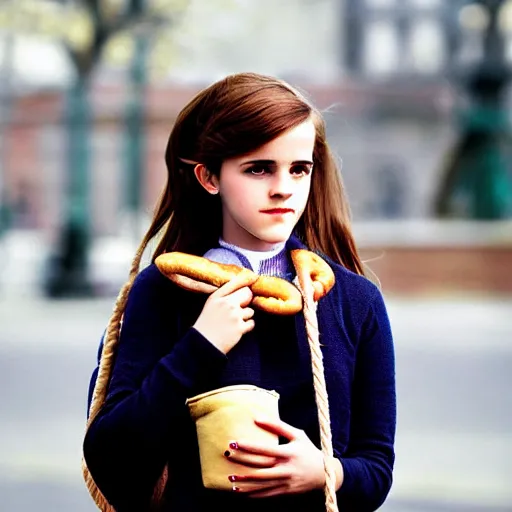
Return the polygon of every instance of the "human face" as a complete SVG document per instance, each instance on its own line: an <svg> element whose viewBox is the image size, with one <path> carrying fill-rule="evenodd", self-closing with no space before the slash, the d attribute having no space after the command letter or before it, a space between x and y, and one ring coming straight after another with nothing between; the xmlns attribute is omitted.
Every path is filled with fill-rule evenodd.
<svg viewBox="0 0 512 512"><path fill-rule="evenodd" d="M288 239L306 207L310 189L313 164L313 152L315 140L315 126L311 119L284 133L258 149L245 155L223 161L217 184L221 199L223 215L223 239L229 243L248 250L267 251Z"/></svg>

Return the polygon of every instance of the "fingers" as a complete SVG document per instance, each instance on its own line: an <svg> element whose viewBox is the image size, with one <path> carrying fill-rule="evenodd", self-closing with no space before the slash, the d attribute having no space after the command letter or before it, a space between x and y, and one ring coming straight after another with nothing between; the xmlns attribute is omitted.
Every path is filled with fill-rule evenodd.
<svg viewBox="0 0 512 512"><path fill-rule="evenodd" d="M241 486L238 484L233 485L233 491L243 494L247 494L248 498L262 498L266 496L276 496L283 493L283 492L287 487L281 484L276 484L276 482L267 482L264 484L242 484Z"/></svg>
<svg viewBox="0 0 512 512"><path fill-rule="evenodd" d="M252 497L256 498L258 497L275 496L283 493L286 488L283 484L276 484L276 482L267 482L264 484L260 483L256 484L252 483L235 484L233 487L233 490L238 493L247 494L248 497Z"/></svg>
<svg viewBox="0 0 512 512"><path fill-rule="evenodd" d="M258 454L250 453L239 450L235 452L231 451L231 455L229 456L229 460L234 463L245 467L260 468L267 468L272 467L276 464L279 459L276 457L272 457ZM234 469L234 470L236 474L236 469Z"/></svg>
<svg viewBox="0 0 512 512"><path fill-rule="evenodd" d="M303 431L300 430L280 420L276 420L264 418L258 418L254 420L258 426L281 437L283 437L291 441L295 440L303 435Z"/></svg>
<svg viewBox="0 0 512 512"><path fill-rule="evenodd" d="M273 467L275 468L255 469L250 475L233 475L229 476L229 481L233 483L233 491L247 494L251 497L262 497L268 495L274 495L281 494L286 490L290 477L290 473L285 468L279 467Z"/></svg>
<svg viewBox="0 0 512 512"><path fill-rule="evenodd" d="M247 321L254 317L254 309L246 307L242 311L242 317L244 321Z"/></svg>
<svg viewBox="0 0 512 512"><path fill-rule="evenodd" d="M246 334L255 328L255 324L254 320L250 319L250 320L244 322L244 325L242 331L242 335Z"/></svg>
<svg viewBox="0 0 512 512"><path fill-rule="evenodd" d="M241 440L241 441L230 443L230 460L240 461L249 454L252 456L256 455L274 459L284 458L289 456L287 445L276 445L276 446L260 444Z"/></svg>
<svg viewBox="0 0 512 512"><path fill-rule="evenodd" d="M245 450L237 443L230 443L230 449L225 452L230 461L244 466L248 466L254 468L271 468L280 460L280 456L273 455L265 453L265 449L251 452Z"/></svg>
<svg viewBox="0 0 512 512"><path fill-rule="evenodd" d="M225 300L230 300L228 301L241 307L246 307L251 303L253 296L252 292L249 287L244 287L238 289L234 292L227 296Z"/></svg>
<svg viewBox="0 0 512 512"><path fill-rule="evenodd" d="M213 296L220 297L224 297L232 294L239 289L251 286L258 278L258 275L252 272L247 270L241 272L232 279L222 286L211 295Z"/></svg>
<svg viewBox="0 0 512 512"><path fill-rule="evenodd" d="M248 483L253 482L258 482L260 488L268 484L281 485L283 480L287 480L290 476L289 471L287 471L281 467L268 467L263 469L255 469L252 473L245 475L234 475L229 479L232 481Z"/></svg>

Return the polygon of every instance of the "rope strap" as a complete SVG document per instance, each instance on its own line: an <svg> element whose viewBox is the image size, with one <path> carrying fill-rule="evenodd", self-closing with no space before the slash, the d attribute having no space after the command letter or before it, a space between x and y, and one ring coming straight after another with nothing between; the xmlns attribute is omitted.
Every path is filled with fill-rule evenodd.
<svg viewBox="0 0 512 512"><path fill-rule="evenodd" d="M317 311L317 304L314 300L314 291L310 277L304 278L298 271L298 275L294 282L303 295L304 305L303 310L308 341L310 349L315 396L318 414L320 433L321 449L324 456L324 464L326 480L324 488L327 512L338 512L336 497L336 477L335 468L328 462L333 455L332 438L330 423L330 416L322 353L320 344Z"/></svg>

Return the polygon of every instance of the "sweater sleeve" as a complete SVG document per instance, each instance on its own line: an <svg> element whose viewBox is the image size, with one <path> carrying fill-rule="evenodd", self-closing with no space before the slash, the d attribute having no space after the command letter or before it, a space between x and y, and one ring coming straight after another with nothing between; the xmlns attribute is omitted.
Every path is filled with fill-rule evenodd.
<svg viewBox="0 0 512 512"><path fill-rule="evenodd" d="M155 484L165 465L174 425L186 412L185 400L206 381L224 368L227 357L194 329L190 327L179 340L170 339L177 332L176 324L179 313L172 284L152 265L138 276L130 292L124 315L120 338L105 405L88 429L84 441L84 456L93 479L109 502L118 510L143 510L147 505Z"/></svg>
<svg viewBox="0 0 512 512"><path fill-rule="evenodd" d="M342 462L344 474L344 480L337 494L340 509L362 512L370 512L378 509L386 499L392 484L392 473L394 462L394 442L396 422L395 360L391 329L383 299L380 290L376 289L365 321L362 327L356 358L352 397L352 404L349 445L344 454L334 453Z"/></svg>

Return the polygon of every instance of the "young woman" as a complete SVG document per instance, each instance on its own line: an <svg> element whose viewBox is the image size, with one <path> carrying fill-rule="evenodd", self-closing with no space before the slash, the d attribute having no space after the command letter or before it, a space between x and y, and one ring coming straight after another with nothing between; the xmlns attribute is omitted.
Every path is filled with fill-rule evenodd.
<svg viewBox="0 0 512 512"><path fill-rule="evenodd" d="M152 259L165 252L178 251L249 268L256 272L293 280L294 272L289 255L293 248L309 248L330 263L335 275L335 286L317 305L328 395L334 456L327 462L336 474L336 497L340 511L374 511L382 505L392 484L396 414L394 351L387 313L379 289L365 277L349 225L349 215L338 167L326 143L325 126L320 113L288 84L270 77L246 73L229 76L199 93L180 113L170 136L166 153L168 180L153 221L134 260L129 282L121 292L105 339L120 336L105 401L91 416L84 443L84 458L97 487L117 512L154 510L154 488L166 466L169 472L158 506L160 511L191 512L210 509L256 511L324 511L325 475L311 365L302 312L291 316L274 315L251 308L252 291L239 279L234 279L208 296L183 290L161 274L154 263L138 273L142 253L152 238L161 237ZM242 439L233 440L224 453L233 462L232 491L208 490L202 485L196 431L184 401L203 392L234 384L250 384L279 392L280 421L257 420L258 426L280 436L279 447L252 444ZM249 476L236 475L240 466L250 467Z"/></svg>

